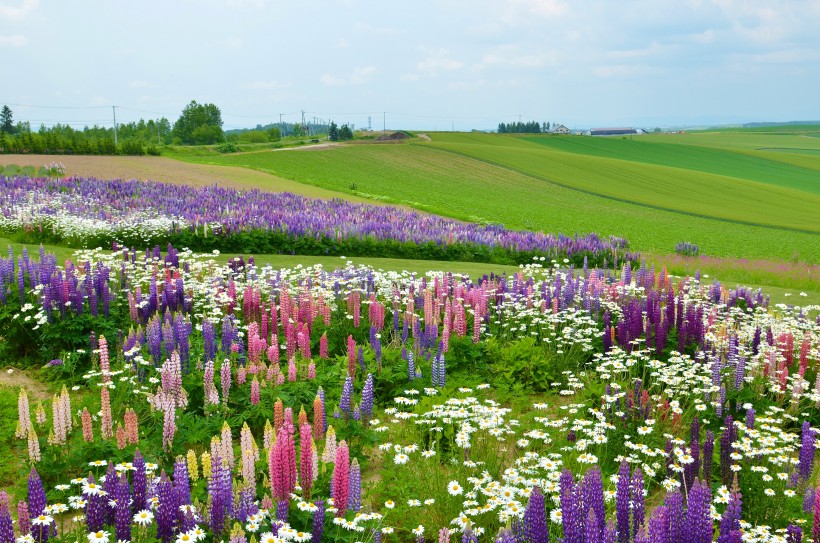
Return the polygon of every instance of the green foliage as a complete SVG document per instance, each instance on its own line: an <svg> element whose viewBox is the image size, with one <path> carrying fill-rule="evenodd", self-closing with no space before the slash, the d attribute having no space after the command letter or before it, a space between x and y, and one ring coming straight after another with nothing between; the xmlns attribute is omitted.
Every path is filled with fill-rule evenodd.
<svg viewBox="0 0 820 543"><path fill-rule="evenodd" d="M218 107L212 104L199 104L193 99L183 110L179 118L174 125L172 133L175 139L184 144L212 144L224 140L224 135L222 131L222 124L221 112Z"/></svg>
<svg viewBox="0 0 820 543"><path fill-rule="evenodd" d="M339 141L339 130L337 125L335 122L331 121L328 131L328 139L331 141Z"/></svg>
<svg viewBox="0 0 820 543"><path fill-rule="evenodd" d="M13 111L6 105L4 105L0 114L0 132L7 134L14 134Z"/></svg>
<svg viewBox="0 0 820 543"><path fill-rule="evenodd" d="M343 124L339 130L339 140L345 141L353 139L353 132L348 124Z"/></svg>

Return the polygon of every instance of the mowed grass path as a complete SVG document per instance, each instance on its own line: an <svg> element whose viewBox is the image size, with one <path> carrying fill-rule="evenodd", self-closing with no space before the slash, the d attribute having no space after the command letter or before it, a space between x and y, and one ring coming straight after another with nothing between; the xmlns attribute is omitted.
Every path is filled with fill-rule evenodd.
<svg viewBox="0 0 820 543"><path fill-rule="evenodd" d="M699 183L697 193L687 185L694 177L678 169L554 151L536 143L491 135L433 134L433 142L404 145L352 145L308 153L264 152L191 159L222 165L241 166L353 196L364 196L380 202L406 205L463 220L503 223L508 228L523 228L570 234L591 232L627 237L633 249L661 254L673 252L677 241L697 242L704 254L762 259L798 259L812 263L820 263L820 238L817 234L737 223L733 208L744 207L736 213L750 222L760 222L760 217L748 211L753 207L770 220L803 229L820 230L820 196L755 183L754 198L744 194L742 205L708 183ZM613 191L608 173L620 169L615 175L637 195L648 198L641 189L665 184L666 205L683 207L683 213L633 203L607 195L596 195L593 190ZM568 164L560 184L552 180L550 154ZM710 210L732 218L722 220L685 213L690 209L698 215L707 214L691 200L701 202ZM721 181L741 192L742 181L711 175ZM572 186L578 177L587 187ZM645 168L652 168L652 178ZM667 176L673 176L678 187Z"/></svg>

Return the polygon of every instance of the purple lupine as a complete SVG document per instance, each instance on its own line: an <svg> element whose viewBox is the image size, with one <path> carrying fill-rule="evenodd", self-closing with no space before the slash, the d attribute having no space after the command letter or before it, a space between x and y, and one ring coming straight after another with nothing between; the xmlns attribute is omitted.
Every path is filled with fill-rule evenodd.
<svg viewBox="0 0 820 543"><path fill-rule="evenodd" d="M370 419L373 413L374 397L374 383L372 374L368 373L362 392L362 399L360 405L360 411L363 419Z"/></svg>
<svg viewBox="0 0 820 543"><path fill-rule="evenodd" d="M801 528L793 524L788 524L786 531L786 539L787 543L802 543L802 537L803 533Z"/></svg>
<svg viewBox="0 0 820 543"><path fill-rule="evenodd" d="M180 456L176 460L174 464L173 475L173 485L177 500L178 507L179 506L191 504L190 481L186 459Z"/></svg>
<svg viewBox="0 0 820 543"><path fill-rule="evenodd" d="M666 506L659 506L654 510L649 519L648 532L649 541L654 542L668 543L669 525L668 510Z"/></svg>
<svg viewBox="0 0 820 543"><path fill-rule="evenodd" d="M321 543L323 533L324 519L324 511L325 509L323 500L318 500L314 502L316 509L313 516L312 527L312 543Z"/></svg>
<svg viewBox="0 0 820 543"><path fill-rule="evenodd" d="M606 524L603 485L600 468L596 467L587 471L583 480L583 507L594 511L598 525L598 537L601 538Z"/></svg>
<svg viewBox="0 0 820 543"><path fill-rule="evenodd" d="M755 410L751 407L749 407L746 412L746 419L745 423L747 429L754 429L755 419Z"/></svg>
<svg viewBox="0 0 820 543"><path fill-rule="evenodd" d="M469 525L464 529L462 536L461 543L478 543L478 538Z"/></svg>
<svg viewBox="0 0 820 543"><path fill-rule="evenodd" d="M617 532L614 523L611 521L607 523L607 524L604 530L603 535L602 543L616 543L617 539Z"/></svg>
<svg viewBox="0 0 820 543"><path fill-rule="evenodd" d="M515 536L512 530L504 528L499 530L499 531L494 540L494 543L519 543Z"/></svg>
<svg viewBox="0 0 820 543"><path fill-rule="evenodd" d="M25 500L20 500L17 505L18 521L18 530L21 535L26 535L30 533L31 529L30 515L28 505Z"/></svg>
<svg viewBox="0 0 820 543"><path fill-rule="evenodd" d="M350 511L357 512L361 510L361 470L357 459L354 459L350 466L349 483L349 491L347 505L347 510Z"/></svg>
<svg viewBox="0 0 820 543"><path fill-rule="evenodd" d="M289 507L289 500L279 500L276 505L276 519L283 523L288 523Z"/></svg>
<svg viewBox="0 0 820 543"><path fill-rule="evenodd" d="M803 507L803 512L808 514L812 512L814 507L815 492L815 488L809 485L804 492Z"/></svg>
<svg viewBox="0 0 820 543"><path fill-rule="evenodd" d="M709 487L705 483L701 484L697 478L689 491L688 500L683 533L686 534L686 541L693 543L711 543L713 530L710 512L711 497Z"/></svg>
<svg viewBox="0 0 820 543"><path fill-rule="evenodd" d="M147 495L147 479L146 464L144 459L139 450L136 449L133 462L134 473L132 483L132 513L135 514L139 511L145 508Z"/></svg>
<svg viewBox="0 0 820 543"><path fill-rule="evenodd" d="M642 473L640 469L636 468L632 475L630 484L631 500L631 506L633 518L632 534L634 538L644 523L645 517L644 490L644 481Z"/></svg>
<svg viewBox="0 0 820 543"><path fill-rule="evenodd" d="M724 484L728 484L731 477L731 472L730 467L732 464L730 457L732 450L732 444L734 443L736 431L734 427L734 421L731 415L727 415L724 421L724 430L721 436L720 443L720 457L721 479Z"/></svg>
<svg viewBox="0 0 820 543"><path fill-rule="evenodd" d="M202 323L202 332L203 340L204 358L206 362L215 360L216 352L215 329L212 323L208 319L204 319Z"/></svg>
<svg viewBox="0 0 820 543"><path fill-rule="evenodd" d="M225 494L222 487L223 483L222 472L226 469L231 470L226 466L223 467L221 458L217 455L212 456L212 474L210 480L208 480L208 493L211 498L210 519L210 528L216 534L222 534L225 524L225 511L226 507L225 500Z"/></svg>
<svg viewBox="0 0 820 543"><path fill-rule="evenodd" d="M742 515L742 498L737 483L736 477L730 494L728 503L721 518L719 526L719 533L717 543L729 543L732 532L740 529L740 522Z"/></svg>
<svg viewBox="0 0 820 543"><path fill-rule="evenodd" d="M105 476L105 479L102 484L102 488L106 496L114 497L119 483L113 463L109 460ZM105 519L104 524L109 525L114 523L115 508L107 507L105 509Z"/></svg>
<svg viewBox="0 0 820 543"><path fill-rule="evenodd" d="M545 505L544 500L544 496L540 488L536 486L530 494L528 504L525 510L523 524L524 532L529 543L548 543L549 537Z"/></svg>
<svg viewBox="0 0 820 543"><path fill-rule="evenodd" d="M0 543L15 543L15 538L13 524L9 509L9 499L7 493L3 491L0 491Z"/></svg>
<svg viewBox="0 0 820 543"><path fill-rule="evenodd" d="M114 496L116 502L114 518L115 522L115 534L118 541L131 541L131 521L132 517L130 509L130 487L127 479L124 475L117 478L118 482Z"/></svg>
<svg viewBox="0 0 820 543"><path fill-rule="evenodd" d="M173 486L163 470L156 488L158 503L156 510L157 538L161 540L165 543L169 543L174 537L174 529L177 518L177 514L179 510L174 498Z"/></svg>
<svg viewBox="0 0 820 543"><path fill-rule="evenodd" d="M809 480L813 468L815 453L815 432L811 427L808 421L805 421L802 426L801 437L801 445L799 453L799 457L798 470L800 479L804 481Z"/></svg>
<svg viewBox="0 0 820 543"><path fill-rule="evenodd" d="M32 466L28 480L28 509L31 517L36 517L42 515L46 506L46 494L40 477L35 468Z"/></svg>
<svg viewBox="0 0 820 543"><path fill-rule="evenodd" d="M584 523L586 519L582 517L582 505L579 501L580 493L570 470L566 468L562 470L559 481L560 491L560 500L562 515L562 523L564 535L564 541L567 543L580 543L583 537Z"/></svg>
<svg viewBox="0 0 820 543"><path fill-rule="evenodd" d="M703 447L703 459L702 464L703 468L703 480L708 484L710 483L712 475L714 448L714 433L710 430L706 430L705 439Z"/></svg>
<svg viewBox="0 0 820 543"><path fill-rule="evenodd" d="M350 418L352 414L352 406L353 384L352 378L348 375L344 381L340 402L340 408L346 418Z"/></svg>
<svg viewBox="0 0 820 543"><path fill-rule="evenodd" d="M630 468L624 460L620 465L616 487L616 518L618 539L619 543L629 543L630 539L630 505L631 499L630 492L631 488L630 473Z"/></svg>
<svg viewBox="0 0 820 543"><path fill-rule="evenodd" d="M668 543L683 543L683 526L685 517L684 515L683 496L680 490L676 489L666 495L664 504L667 509L667 514L669 522Z"/></svg>
<svg viewBox="0 0 820 543"><path fill-rule="evenodd" d="M599 522L596 514L593 509L589 509L584 528L583 541L586 543L601 543L602 533L599 529Z"/></svg>
<svg viewBox="0 0 820 543"><path fill-rule="evenodd" d="M86 506L86 525L89 532L96 532L102 530L105 522L105 515L107 507L107 499L100 492L93 492L86 496L87 503ZM89 475L88 480L89 484L96 484L93 475Z"/></svg>

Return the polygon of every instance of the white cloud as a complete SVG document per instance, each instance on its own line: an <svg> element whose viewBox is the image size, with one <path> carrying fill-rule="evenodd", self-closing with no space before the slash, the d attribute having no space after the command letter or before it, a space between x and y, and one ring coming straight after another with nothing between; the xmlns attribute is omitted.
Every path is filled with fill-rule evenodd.
<svg viewBox="0 0 820 543"><path fill-rule="evenodd" d="M429 74L435 74L444 71L453 71L461 69L465 64L461 61L450 58L448 50L440 49L430 53L428 57L417 63L417 67L418 71Z"/></svg>
<svg viewBox="0 0 820 543"><path fill-rule="evenodd" d="M16 34L11 36L0 35L0 46L22 47L27 44L29 40L26 36Z"/></svg>
<svg viewBox="0 0 820 543"><path fill-rule="evenodd" d="M138 89L143 88L156 88L156 84L145 80L134 80L128 83L128 87Z"/></svg>
<svg viewBox="0 0 820 543"><path fill-rule="evenodd" d="M14 20L20 20L25 18L28 14L36 9L39 5L39 0L25 0L18 6L13 6L5 4L0 4L0 18L6 18Z"/></svg>
<svg viewBox="0 0 820 543"><path fill-rule="evenodd" d="M321 76L320 81L323 85L331 86L362 85L368 82L370 77L378 70L373 66L368 66L364 67L357 67L349 74L345 76L337 76L329 74L325 74Z"/></svg>

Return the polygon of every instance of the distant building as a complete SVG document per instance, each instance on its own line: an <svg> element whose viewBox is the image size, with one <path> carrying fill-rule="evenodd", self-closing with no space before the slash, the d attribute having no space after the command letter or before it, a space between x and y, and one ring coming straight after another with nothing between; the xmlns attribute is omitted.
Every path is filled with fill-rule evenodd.
<svg viewBox="0 0 820 543"><path fill-rule="evenodd" d="M552 128L551 132L557 134L571 134L571 130L563 124L558 124L560 125L556 125Z"/></svg>
<svg viewBox="0 0 820 543"><path fill-rule="evenodd" d="M643 133L643 131L637 130L633 128L594 128L590 130L585 134L593 136L606 136L629 135L634 135Z"/></svg>

